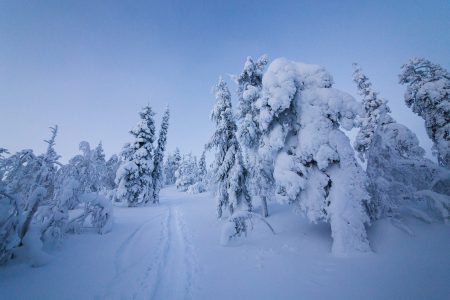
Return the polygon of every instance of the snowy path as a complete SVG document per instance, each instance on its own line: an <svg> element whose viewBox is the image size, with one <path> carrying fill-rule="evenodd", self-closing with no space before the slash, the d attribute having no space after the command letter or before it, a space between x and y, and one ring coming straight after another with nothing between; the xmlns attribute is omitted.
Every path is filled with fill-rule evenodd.
<svg viewBox="0 0 450 300"><path fill-rule="evenodd" d="M0 299L143 299L160 300L183 299L203 300L248 299L268 300L323 299L366 299L369 294L374 299L450 299L450 257L448 253L450 247L450 224L425 224L416 220L409 220L409 225L415 230L415 236L410 236L387 222L378 222L369 229L369 236L374 252L368 255L343 259L336 258L330 255L331 241L329 227L323 224L312 224L292 213L291 207L270 203L271 215L268 220L276 230L276 235L269 234L266 228L256 223L254 231L240 243L226 247L220 246L219 239L224 220L217 220L215 213L215 202L211 194L190 195L176 191L173 186L161 190L161 204L157 206L130 208L116 207L113 232L103 235L88 232L78 235L69 235L61 249L54 250L52 263L44 267L32 268L22 263L0 268Z"/></svg>
<svg viewBox="0 0 450 300"><path fill-rule="evenodd" d="M162 213L151 217L130 234L121 244L115 253L116 274L113 280L108 284L109 288L106 294L99 298L106 299L190 299L193 286L192 274L195 267L195 262L190 241L188 237L182 215L171 202L158 208ZM155 248L154 232L153 228L159 228L159 237Z"/></svg>
<svg viewBox="0 0 450 300"><path fill-rule="evenodd" d="M162 258L160 275L157 280L154 293L152 299L181 299L180 295L184 295L184 299L189 299L193 288L192 276L194 268L193 254L191 250L190 242L185 232L184 224L177 208L173 208L169 207L169 219L167 231L167 244L165 245L164 254Z"/></svg>

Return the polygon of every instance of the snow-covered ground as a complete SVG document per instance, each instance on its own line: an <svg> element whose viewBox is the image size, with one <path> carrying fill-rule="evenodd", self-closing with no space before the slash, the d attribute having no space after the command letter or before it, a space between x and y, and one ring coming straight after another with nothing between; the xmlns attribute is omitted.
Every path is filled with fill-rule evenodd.
<svg viewBox="0 0 450 300"><path fill-rule="evenodd" d="M427 224L413 219L407 220L407 225L415 231L413 237L394 226L387 220L377 222L368 231L373 253L354 257L338 258L331 255L330 226L325 224L314 225L293 213L290 207L271 203L269 220L276 232L275 236L262 224L255 223L255 228L248 238L225 247L219 243L223 222L215 218L215 201L209 193L190 195L176 191L173 186L162 190L160 205L155 207L131 208L116 207L114 228L110 233L100 236L94 233L70 235L60 249L54 251L52 263L39 269L20 264L11 264L0 269L0 299L249 299L450 299L450 224Z"/></svg>

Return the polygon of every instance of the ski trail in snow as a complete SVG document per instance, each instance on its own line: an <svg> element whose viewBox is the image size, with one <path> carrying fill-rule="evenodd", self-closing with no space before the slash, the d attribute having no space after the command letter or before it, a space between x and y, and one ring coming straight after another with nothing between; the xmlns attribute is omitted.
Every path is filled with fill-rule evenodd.
<svg viewBox="0 0 450 300"><path fill-rule="evenodd" d="M132 257L133 253L130 253L133 247L133 246L137 246L135 241L141 240L146 227L150 225L155 219L151 219L142 224L127 237L121 244L117 250L115 256L115 266L116 276L121 274L134 265L141 262L137 259L133 264L129 261ZM157 217L162 215L158 215Z"/></svg>
<svg viewBox="0 0 450 300"><path fill-rule="evenodd" d="M177 208L170 205L167 207L163 207L164 213L153 216L138 227L120 244L115 253L115 276L108 286L108 292L101 299L162 299L166 300L177 299L193 299L193 293L196 289L196 274L199 269L190 232L186 226L183 215Z"/></svg>
<svg viewBox="0 0 450 300"><path fill-rule="evenodd" d="M169 208L169 225L167 237L168 239L167 250L161 260L160 273L157 280L154 292L151 299L163 299L167 300L174 299L192 299L192 294L195 288L195 280L194 276L198 269L189 233L185 225L183 216L177 208Z"/></svg>
<svg viewBox="0 0 450 300"><path fill-rule="evenodd" d="M120 245L115 254L115 268L116 272L115 276L108 286L107 292L101 299L149 299L153 291L153 287L152 283L157 281L159 273L159 262L167 247L168 241L168 226L170 218L170 210L165 208L165 213L152 216L152 218L142 224L127 237ZM155 239L159 235L159 239Z"/></svg>

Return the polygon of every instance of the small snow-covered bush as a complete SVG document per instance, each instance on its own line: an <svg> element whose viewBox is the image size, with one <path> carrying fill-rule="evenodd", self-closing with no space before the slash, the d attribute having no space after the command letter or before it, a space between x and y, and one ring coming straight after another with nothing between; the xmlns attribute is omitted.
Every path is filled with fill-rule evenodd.
<svg viewBox="0 0 450 300"><path fill-rule="evenodd" d="M441 219L445 222L450 221L450 196L443 194L437 193L430 190L423 190L421 191L417 191L414 195L417 200L422 200L426 201L427 207L429 211L429 214L435 215L435 217Z"/></svg>
<svg viewBox="0 0 450 300"><path fill-rule="evenodd" d="M107 233L112 230L113 212L113 207L111 203L107 198L102 195L95 193L88 193L81 196L81 198L84 204L83 211L76 217L69 221L68 228L68 232L81 232L83 228L94 228L99 234L103 234Z"/></svg>
<svg viewBox="0 0 450 300"><path fill-rule="evenodd" d="M197 194L202 193L207 191L207 186L201 181L199 182L197 182L192 185L189 186L187 190L187 193L190 194Z"/></svg>
<svg viewBox="0 0 450 300"><path fill-rule="evenodd" d="M0 191L0 265L5 263L11 258L13 249L19 245L20 241L18 232L19 222L19 213L18 208L15 204L15 199L14 199L8 195L4 194Z"/></svg>
<svg viewBox="0 0 450 300"><path fill-rule="evenodd" d="M222 228L222 232L220 242L223 245L228 245L232 241L244 236L245 237L247 236L248 232L253 230L254 226L254 220L257 220L266 225L273 234L275 234L273 227L263 217L258 214L252 212L246 211L239 211L230 216L227 221Z"/></svg>

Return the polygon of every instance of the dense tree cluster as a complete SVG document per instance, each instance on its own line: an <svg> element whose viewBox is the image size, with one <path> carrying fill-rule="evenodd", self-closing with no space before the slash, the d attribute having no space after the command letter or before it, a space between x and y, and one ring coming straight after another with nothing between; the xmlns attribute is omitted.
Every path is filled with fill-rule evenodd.
<svg viewBox="0 0 450 300"><path fill-rule="evenodd" d="M156 147L154 145L156 137L154 117L154 113L149 105L146 105L140 113L140 121L137 125L130 133L134 139L133 143L129 144L125 144L121 153L122 161L116 175L117 190L115 194L116 201L126 203L127 206L138 206L153 203L155 204L159 202L159 192L162 186L163 180L163 158L167 140L167 136L169 121L169 109L166 110L163 116Z"/></svg>
<svg viewBox="0 0 450 300"><path fill-rule="evenodd" d="M215 89L216 104L211 115L216 129L207 148L216 148L212 178L216 181L215 190L218 203L218 217L222 216L222 207L228 207L234 230L228 237L241 236L247 229L245 217L250 219L253 201L258 198L263 216L268 216L267 201L272 199L292 205L312 222L326 222L330 224L333 241L332 252L339 255L354 252L371 251L365 228L371 221L387 217L395 219L398 225L406 212L418 216L434 216L446 220L450 215L450 174L447 170L450 140L449 135L449 76L447 70L424 59L414 59L402 67L401 83L408 85L404 101L418 114L424 118L428 133L434 143L433 149L438 158L439 166L426 158L415 134L405 126L397 123L391 116L389 105L372 88L371 82L358 65L354 65L354 80L363 102L358 102L350 95L334 88L332 76L322 67L280 59L274 60L264 71L268 59L264 56L257 60L247 58L242 73L236 76L238 109L233 113L231 106L231 95L225 82L221 79ZM353 148L345 132L354 128L359 128ZM355 158L355 151L366 165L366 171Z"/></svg>

